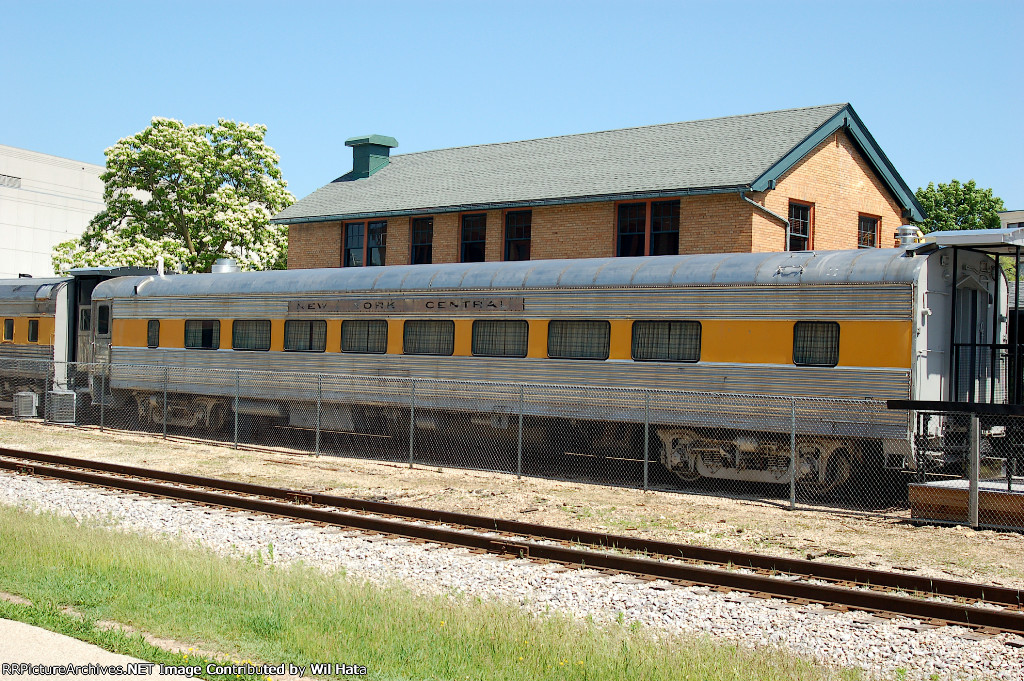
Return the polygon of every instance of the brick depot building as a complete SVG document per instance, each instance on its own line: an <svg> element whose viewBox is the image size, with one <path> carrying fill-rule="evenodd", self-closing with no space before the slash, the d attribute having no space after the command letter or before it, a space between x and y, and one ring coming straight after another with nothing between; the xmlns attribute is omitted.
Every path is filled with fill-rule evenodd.
<svg viewBox="0 0 1024 681"><path fill-rule="evenodd" d="M725 252L747 252L892 246L899 225L924 219L921 207L849 104L838 104L730 117L390 156L396 140L379 134L349 139L345 144L353 148L353 170L275 215L273 222L289 225L289 269L301 268Z"/></svg>

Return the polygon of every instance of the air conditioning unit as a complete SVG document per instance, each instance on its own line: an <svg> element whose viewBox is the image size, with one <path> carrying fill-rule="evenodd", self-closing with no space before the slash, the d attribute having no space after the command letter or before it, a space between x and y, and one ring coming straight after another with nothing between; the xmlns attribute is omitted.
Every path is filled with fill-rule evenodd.
<svg viewBox="0 0 1024 681"><path fill-rule="evenodd" d="M38 400L38 395L33 392L19 392L14 394L13 411L13 415L17 418L33 418L37 416Z"/></svg>
<svg viewBox="0 0 1024 681"><path fill-rule="evenodd" d="M46 412L46 420L53 423L70 424L76 424L76 418L77 393L68 390L57 390L48 392L47 397Z"/></svg>

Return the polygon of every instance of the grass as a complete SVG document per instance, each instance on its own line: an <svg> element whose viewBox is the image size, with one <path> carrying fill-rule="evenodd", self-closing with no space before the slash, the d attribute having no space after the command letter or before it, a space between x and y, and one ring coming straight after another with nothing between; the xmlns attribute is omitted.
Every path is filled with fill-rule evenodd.
<svg viewBox="0 0 1024 681"><path fill-rule="evenodd" d="M70 519L0 507L0 589L31 599L33 607L2 604L1 614L49 627L77 627L78 636L121 652L135 640L117 632L99 632L91 623L108 619L206 650L221 651L232 658L271 664L324 662L366 665L371 679L486 679L515 681L631 679L642 680L774 681L834 678L860 679L857 671L835 672L779 651L751 651L702 639L678 641L654 638L642 628L621 622L603 627L557 615L534 617L518 608L462 596L425 598L398 586L382 589L342 575L328 575L311 567L275 568L255 559L226 559L200 549L77 524ZM62 606L70 606L85 616L82 622L59 614ZM128 653L147 660L161 652L134 648Z"/></svg>

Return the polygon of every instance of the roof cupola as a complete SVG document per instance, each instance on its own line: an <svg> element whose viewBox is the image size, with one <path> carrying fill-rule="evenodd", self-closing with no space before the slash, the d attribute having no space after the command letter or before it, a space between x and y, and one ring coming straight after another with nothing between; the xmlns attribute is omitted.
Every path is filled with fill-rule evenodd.
<svg viewBox="0 0 1024 681"><path fill-rule="evenodd" d="M345 145L353 148L353 169L351 175L352 179L366 178L378 171L389 163L389 155L390 149L398 146L397 141L392 137L373 134L353 137L346 140Z"/></svg>

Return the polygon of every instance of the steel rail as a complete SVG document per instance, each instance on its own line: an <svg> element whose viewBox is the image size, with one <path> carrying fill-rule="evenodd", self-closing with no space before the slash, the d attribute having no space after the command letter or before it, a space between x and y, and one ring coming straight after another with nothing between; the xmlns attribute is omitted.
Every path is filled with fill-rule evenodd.
<svg viewBox="0 0 1024 681"><path fill-rule="evenodd" d="M0 468L99 486L224 507L453 545L494 553L577 565L693 584L721 587L784 598L844 606L857 609L1024 635L1024 613L1011 610L982 608L959 603L948 603L906 597L886 592L776 579L763 575L570 548L488 537L468 532L373 516L315 508L255 497L237 496L188 487L179 487L130 478L44 465L34 465L0 459Z"/></svg>
<svg viewBox="0 0 1024 681"><path fill-rule="evenodd" d="M977 601L1019 608L1024 606L1024 591L1011 588L804 560L603 533L482 516L273 487L251 483L162 471L36 452L0 448L0 455L157 480L330 507L426 521L592 546L631 551L653 555L799 576L835 582L878 587Z"/></svg>

